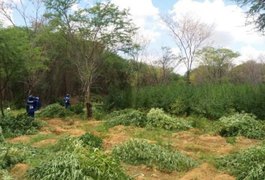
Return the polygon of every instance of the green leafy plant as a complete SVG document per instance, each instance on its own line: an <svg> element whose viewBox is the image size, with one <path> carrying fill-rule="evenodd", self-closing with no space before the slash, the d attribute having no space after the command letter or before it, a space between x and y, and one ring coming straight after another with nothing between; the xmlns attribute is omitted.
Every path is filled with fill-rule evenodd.
<svg viewBox="0 0 265 180"><path fill-rule="evenodd" d="M126 179L131 179L123 171L120 165L119 161L110 156L105 155L102 151L95 149L94 150L83 147L83 142L76 138L66 137L58 141L58 142L53 149L54 153L47 159L45 159L38 165L29 170L28 177L29 179L52 180L62 179L71 180L77 180L82 179L86 180L99 179L113 180Z"/></svg>
<svg viewBox="0 0 265 180"><path fill-rule="evenodd" d="M84 112L84 105L81 103L79 103L75 105L71 105L70 110L71 111L76 114L83 114Z"/></svg>
<svg viewBox="0 0 265 180"><path fill-rule="evenodd" d="M105 124L110 127L112 127L118 125L124 125L126 126L133 125L137 126L142 127L146 126L146 121L147 123L146 116L143 112L142 112L138 110L130 109L124 109L126 110L119 111L115 111L113 112L109 115L107 116L109 117Z"/></svg>
<svg viewBox="0 0 265 180"><path fill-rule="evenodd" d="M37 120L35 120L31 117L30 117L23 113L24 114L19 114L16 116L12 116L10 115L3 117L0 118L0 125L2 128L4 137L11 137L19 135L30 134L34 134L41 126L42 128L42 122Z"/></svg>
<svg viewBox="0 0 265 180"><path fill-rule="evenodd" d="M148 166L155 167L156 167L160 170L168 172L171 172L175 170L180 171L186 171L190 169L195 166L196 166L197 163L193 160L187 156L182 154L179 152L175 151L171 151L160 146L155 144L151 144L144 140L131 140L119 146L118 146L113 149L112 154L117 158L126 163L132 164L135 165L144 164Z"/></svg>
<svg viewBox="0 0 265 180"><path fill-rule="evenodd" d="M227 137L241 135L249 138L260 139L264 138L265 136L264 125L260 122L256 120L256 117L250 114L244 113L237 113L232 115L220 118L219 123L219 127L220 129L218 131L221 136Z"/></svg>
<svg viewBox="0 0 265 180"><path fill-rule="evenodd" d="M157 108L153 108L148 112L147 117L147 125L150 127L156 127L165 129L170 130L186 130L190 128L191 128L191 123L190 123L182 118L178 118L178 119L172 117L166 114L162 109Z"/></svg>
<svg viewBox="0 0 265 180"><path fill-rule="evenodd" d="M92 134L88 133L87 133L83 135L78 138L85 144L92 147L97 148L102 148L102 143L103 143L102 139Z"/></svg>
<svg viewBox="0 0 265 180"><path fill-rule="evenodd" d="M73 112L66 109L62 106L56 103L57 104L52 104L47 106L43 109L41 111L39 114L40 117L44 117L51 118L59 117L61 118L73 115L74 114Z"/></svg>
<svg viewBox="0 0 265 180"><path fill-rule="evenodd" d="M2 127L0 125L0 143L4 142L5 140L3 134Z"/></svg>
<svg viewBox="0 0 265 180"><path fill-rule="evenodd" d="M233 154L218 158L216 161L216 164L219 169L227 171L232 174L236 176L238 180L263 180L265 176L265 155L264 157L265 151L265 146L263 143L263 145L247 149L248 150L243 150L239 152Z"/></svg>
<svg viewBox="0 0 265 180"><path fill-rule="evenodd" d="M14 165L18 163L24 162L27 158L32 152L33 151L29 148L25 146L19 145L14 145L10 144L2 143L0 149L0 169L6 169L13 166Z"/></svg>
<svg viewBox="0 0 265 180"><path fill-rule="evenodd" d="M13 178L9 173L8 171L4 169L0 169L0 179L5 180L13 180Z"/></svg>

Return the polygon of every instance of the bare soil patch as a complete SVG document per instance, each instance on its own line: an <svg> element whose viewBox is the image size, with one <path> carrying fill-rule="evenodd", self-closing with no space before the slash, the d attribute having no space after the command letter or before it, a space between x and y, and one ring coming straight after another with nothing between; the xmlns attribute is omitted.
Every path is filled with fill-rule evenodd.
<svg viewBox="0 0 265 180"><path fill-rule="evenodd" d="M55 139L51 138L53 139L48 139L42 140L38 142L32 144L33 147L42 147L55 144L57 141L57 139Z"/></svg>
<svg viewBox="0 0 265 180"><path fill-rule="evenodd" d="M168 173L162 172L153 168L148 167L143 165L137 166L127 165L123 165L123 166L126 171L130 176L135 178L137 180L175 180L180 178L180 174L176 172Z"/></svg>
<svg viewBox="0 0 265 180"><path fill-rule="evenodd" d="M29 165L21 163L19 163L15 165L10 171L11 174L13 178L17 180L21 180L25 179L25 177L26 173L29 168Z"/></svg>
<svg viewBox="0 0 265 180"><path fill-rule="evenodd" d="M196 179L201 180L235 180L235 178L227 174L221 173L223 172L218 172L214 167L206 163L205 163L203 164L202 164L198 167L193 169L185 174L180 180L198 180Z"/></svg>
<svg viewBox="0 0 265 180"><path fill-rule="evenodd" d="M22 135L24 136L20 136L13 138L8 139L7 141L11 143L26 143L30 142L31 137L28 135Z"/></svg>
<svg viewBox="0 0 265 180"><path fill-rule="evenodd" d="M248 139L243 137L237 138L235 144L231 144L227 143L225 138L218 135L209 135L205 134L201 135L196 134L196 131L192 130L188 131L184 131L172 134L172 145L177 149L182 151L189 155L194 156L199 152L208 153L216 155L222 155L230 153L239 149L242 149L250 147L257 144L260 141L256 140Z"/></svg>
<svg viewBox="0 0 265 180"><path fill-rule="evenodd" d="M130 137L128 133L128 128L130 127L126 127L122 125L119 125L109 129L109 132L108 137L106 137L103 141L103 145L104 149L108 150L112 148L116 145L120 144L130 139Z"/></svg>

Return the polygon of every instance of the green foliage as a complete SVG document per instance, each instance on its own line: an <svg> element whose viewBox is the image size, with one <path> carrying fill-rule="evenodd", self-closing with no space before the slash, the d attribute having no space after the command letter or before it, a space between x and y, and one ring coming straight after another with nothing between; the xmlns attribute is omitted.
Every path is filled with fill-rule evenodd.
<svg viewBox="0 0 265 180"><path fill-rule="evenodd" d="M71 105L70 110L71 111L76 114L83 114L84 112L84 105L81 103L79 103L75 105Z"/></svg>
<svg viewBox="0 0 265 180"><path fill-rule="evenodd" d="M40 117L44 117L51 118L59 117L61 118L73 115L73 112L68 110L69 109L64 109L66 108L62 106L56 103L57 104L53 104L49 105L42 109L40 113L39 114Z"/></svg>
<svg viewBox="0 0 265 180"><path fill-rule="evenodd" d="M97 148L102 148L102 143L103 143L102 139L92 134L88 133L87 133L83 135L78 138L85 144L92 147Z"/></svg>
<svg viewBox="0 0 265 180"><path fill-rule="evenodd" d="M265 155L264 157L265 151L265 146L263 143L263 145L247 149L248 150L243 150L239 152L219 158L217 159L216 163L218 168L222 169L220 170L225 170L237 177L238 180L263 180L265 176Z"/></svg>
<svg viewBox="0 0 265 180"><path fill-rule="evenodd" d="M157 127L169 130L186 130L192 127L190 123L181 118L176 119L166 114L165 114L163 110L158 108L153 108L148 112L147 117L147 126L152 127Z"/></svg>
<svg viewBox="0 0 265 180"><path fill-rule="evenodd" d="M142 109L149 109L155 107L164 109L167 112L177 115L196 115L203 116L210 119L217 119L234 111L240 112L243 111L254 114L260 119L265 119L265 101L262 101L265 97L264 93L265 89L265 85L248 85L218 84L190 85L186 85L174 83L166 85L164 85L143 87L136 91L132 91L133 100L132 105L133 108Z"/></svg>
<svg viewBox="0 0 265 180"><path fill-rule="evenodd" d="M93 104L92 109L93 113L93 117L98 120L101 120L105 117L106 113L103 108L101 104Z"/></svg>
<svg viewBox="0 0 265 180"><path fill-rule="evenodd" d="M216 85L209 84L201 86L195 87L194 88L193 93L192 98L193 96L193 101L191 105L191 108L194 114L198 114L208 118L215 119L219 118L226 114L231 112L233 108L233 98L235 97L233 93L235 92L232 85L225 84L221 85Z"/></svg>
<svg viewBox="0 0 265 180"><path fill-rule="evenodd" d="M0 117L0 126L1 126L3 131L3 135L6 137L10 137L15 136L26 134L32 134L36 132L42 125L41 121L35 120L31 117L30 117L23 113L24 114L19 114L16 116L14 116L8 115L4 117Z"/></svg>
<svg viewBox="0 0 265 180"><path fill-rule="evenodd" d="M149 109L155 107L159 108L168 109L170 106L170 104L174 103L176 97L183 95L183 94L179 92L184 92L185 86L180 86L175 83L171 83L173 84L165 85L149 86L138 89L134 91L133 92L133 105L131 105L135 108L144 108Z"/></svg>
<svg viewBox="0 0 265 180"><path fill-rule="evenodd" d="M0 143L4 142L5 140L3 134L2 127L0 125Z"/></svg>
<svg viewBox="0 0 265 180"><path fill-rule="evenodd" d="M186 171L192 168L197 164L195 161L188 157L178 152L174 152L164 148L158 145L153 144L149 144L147 141L143 140L131 140L121 145L114 148L112 154L121 160L127 163L135 165L144 164L148 166L155 167L156 167L160 170L168 172L171 172L176 170L179 171Z"/></svg>
<svg viewBox="0 0 265 180"><path fill-rule="evenodd" d="M146 126L146 121L147 123L146 116L143 112L142 112L138 110L130 109L124 109L126 110L116 111L115 111L108 115L107 117L109 117L105 123L108 127L112 127L118 125L126 125L124 126L134 125L139 127L143 127Z"/></svg>
<svg viewBox="0 0 265 180"><path fill-rule="evenodd" d="M249 138L260 139L264 138L265 136L265 129L263 124L255 119L255 116L249 115L251 114L241 113L242 114L237 113L232 115L220 118L219 123L219 135L227 137L241 135Z"/></svg>
<svg viewBox="0 0 265 180"><path fill-rule="evenodd" d="M0 148L0 169L5 169L9 168L18 163L24 162L27 158L32 152L30 149L25 146L19 145L12 145L3 143L1 144L0 142L1 147Z"/></svg>
<svg viewBox="0 0 265 180"><path fill-rule="evenodd" d="M110 156L105 155L104 153L98 150L87 149L83 147L83 142L75 138L67 137L62 139L57 143L53 149L54 152L49 157L45 159L38 165L30 170L28 174L29 179L51 180L64 179L68 180L91 179L104 179L109 180L130 179L123 171L121 167L119 162Z"/></svg>
<svg viewBox="0 0 265 180"><path fill-rule="evenodd" d="M0 168L0 179L5 180L13 180L13 178L9 173L7 170L1 170Z"/></svg>

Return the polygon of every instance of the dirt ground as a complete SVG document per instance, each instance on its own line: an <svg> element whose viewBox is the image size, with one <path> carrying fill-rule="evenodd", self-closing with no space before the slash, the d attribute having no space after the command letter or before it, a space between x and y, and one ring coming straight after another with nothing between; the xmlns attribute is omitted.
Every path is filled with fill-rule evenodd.
<svg viewBox="0 0 265 180"><path fill-rule="evenodd" d="M216 155L221 155L230 153L234 151L256 145L260 141L248 139L243 137L237 137L235 144L230 144L226 142L226 139L220 136L203 134L204 135L198 134L196 129L190 129L192 130L173 133L172 136L167 138L175 149L191 156L196 159L198 158L201 153ZM126 172L137 180L196 180L234 180L235 178L229 175L219 171L214 167L206 162L185 173L174 172L170 173L166 173L143 165L141 166L123 165ZM46 120L47 126L43 127L39 133L40 134L47 134L62 135L67 134L73 136L80 136L84 134L88 131L96 135L100 135L101 134L94 129L103 122L99 121L86 121L72 120L66 121L55 117L54 119ZM103 140L103 145L106 152L110 151L114 146L129 140L133 131L138 131L143 129L119 125L109 129ZM11 174L17 179L22 178L28 168L29 168L27 164L16 164L11 170ZM56 143L58 139L50 137L33 143L32 146L37 147L41 147ZM14 138L8 139L9 142L14 143L29 143L32 138L37 135L27 135Z"/></svg>

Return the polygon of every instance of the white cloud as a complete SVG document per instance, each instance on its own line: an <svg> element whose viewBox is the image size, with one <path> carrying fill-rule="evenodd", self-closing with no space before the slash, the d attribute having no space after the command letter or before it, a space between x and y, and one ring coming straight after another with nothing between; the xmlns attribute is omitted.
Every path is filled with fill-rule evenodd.
<svg viewBox="0 0 265 180"><path fill-rule="evenodd" d="M245 18L246 16L241 8L235 5L226 5L223 0L207 0L200 2L193 0L179 0L174 6L172 12L178 15L185 14L189 13L197 17L203 22L210 24L215 24L216 32L214 33L215 43L219 46L231 47L233 50L238 51L240 47L244 46L247 47L253 47L262 46L265 41L265 37L260 35L259 33L254 31L254 27L245 25L246 20Z"/></svg>
<svg viewBox="0 0 265 180"><path fill-rule="evenodd" d="M156 41L154 40L160 36L160 34L156 26L155 25L159 19L159 9L154 6L151 0L112 0L112 3L116 4L118 6L123 9L129 9L132 16L133 21L139 28L139 33L143 35L143 36L151 41Z"/></svg>
<svg viewBox="0 0 265 180"><path fill-rule="evenodd" d="M254 60L259 61L261 56L264 57L265 57L265 51L259 50L256 49L251 46L244 46L240 49L239 54L240 52L241 56L235 59L234 63L236 64L240 64L249 60Z"/></svg>
<svg viewBox="0 0 265 180"><path fill-rule="evenodd" d="M2 11L0 14L0 21L4 27L11 26L12 24L3 14L2 16ZM3 13L7 13L7 15L11 17L12 20L13 18L12 13L13 13L11 9L10 8L6 8L5 6L5 12ZM0 4L1 6L5 4L6 3L10 3L10 0L0 0ZM18 3L18 0L13 1L16 3ZM1 11L3 10L0 10L0 12Z"/></svg>

